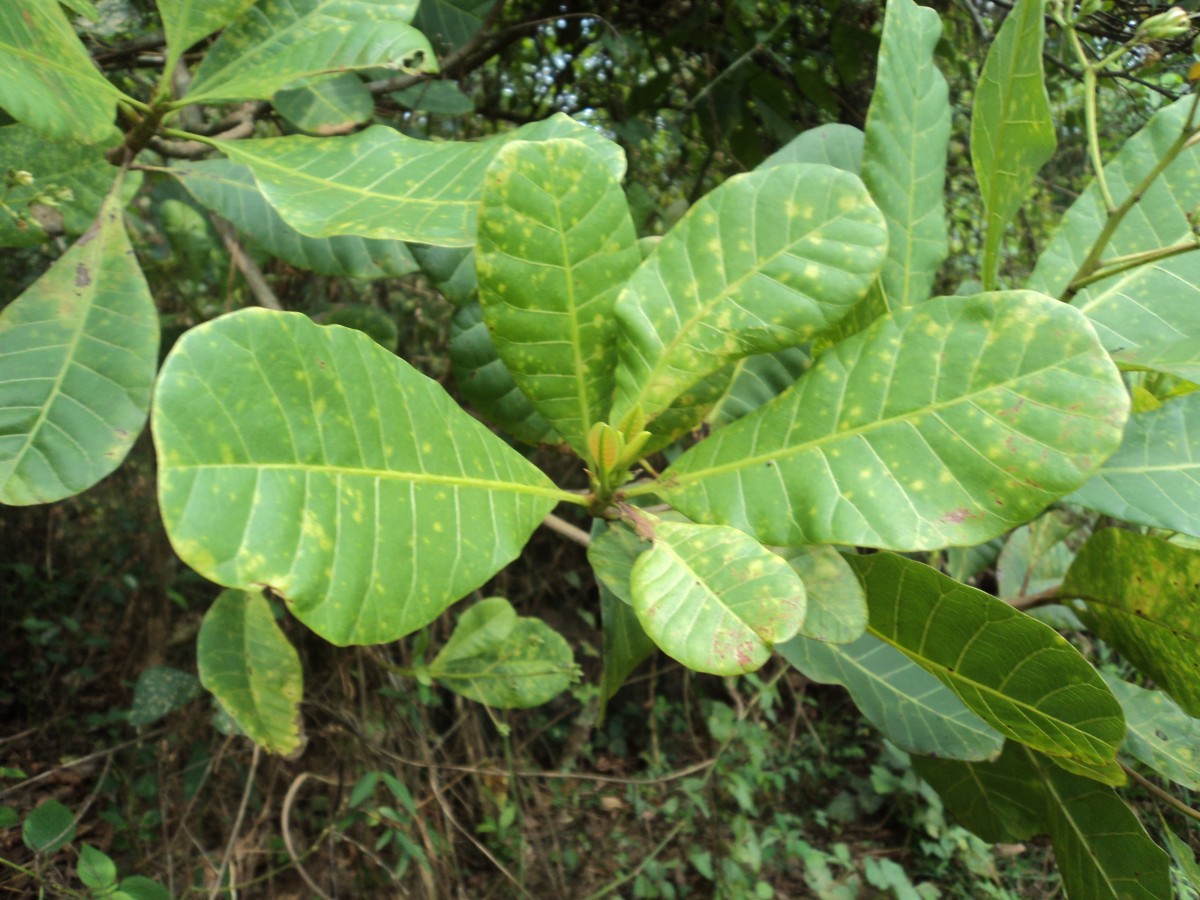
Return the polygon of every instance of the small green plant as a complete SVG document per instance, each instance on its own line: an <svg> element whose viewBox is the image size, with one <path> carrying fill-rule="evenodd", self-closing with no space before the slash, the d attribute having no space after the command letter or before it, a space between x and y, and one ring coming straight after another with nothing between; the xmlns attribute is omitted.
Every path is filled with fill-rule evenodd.
<svg viewBox="0 0 1200 900"><path fill-rule="evenodd" d="M725 676L753 674L777 653L814 680L841 683L967 826L990 842L1050 834L1068 894L1081 898L1170 895L1170 860L1116 793L1140 763L1174 781L1193 778L1142 747L1128 696L1046 623L919 560L913 554L990 544L1063 503L1083 511L1066 571L1034 601L1062 600L1085 627L1133 663L1190 724L1200 711L1192 587L1200 578L1194 538L1200 531L1195 432L1200 418L1197 93L1163 108L1106 163L1097 136L1099 78L1137 47L1187 26L1177 10L1148 20L1130 41L1095 54L1079 36L1095 5L1020 0L995 38L973 98L971 149L985 223L979 285L932 297L947 250L943 193L951 106L933 55L942 30L936 13L909 0L888 0L875 91L864 129L824 125L703 197L657 242L639 242L622 185L625 157L617 144L561 114L479 142L419 141L381 124L337 136L224 135L184 128L186 111L260 100L300 120L295 93L331 90L366 124L372 104L357 71L433 72L437 59L406 4L350 0L337 21L318 0L198 3L159 0L167 52L155 84L112 83L96 70L57 2L20 0L0 18L0 105L18 122L0 129L0 147L17 161L6 181L0 235L14 247L53 235L31 210L63 203L62 231L82 235L0 317L0 500L46 504L84 490L118 466L150 416L163 521L179 558L225 590L206 616L197 645L201 681L256 744L283 755L303 749L302 670L264 591L334 645L392 643L417 632L516 558L541 524L586 543L601 590L605 700L656 647L693 670ZM143 176L176 178L196 202L261 235L265 251L318 270L350 275L422 268L458 306L450 355L466 393L495 431L366 333L274 309L240 309L187 330L158 369L159 317L122 217ZM535 706L567 688L578 673L565 639L498 597L464 610L452 638L431 660L404 673L498 707ZM1084 76L1085 137L1095 176L1021 287L1002 283L1004 235L1056 141L1040 61L1048 14ZM696 864L758 896L762 845L737 818L747 850ZM555 484L516 443L576 457L582 490ZM155 152L165 141L192 141L220 157L187 161ZM638 871L634 891L668 891L658 860ZM879 888L902 889L897 871L881 862L863 872ZM729 780L740 808L753 801L742 772ZM176 234L204 223L172 206ZM194 67L184 51L220 30ZM379 839L404 844L391 823Z"/></svg>

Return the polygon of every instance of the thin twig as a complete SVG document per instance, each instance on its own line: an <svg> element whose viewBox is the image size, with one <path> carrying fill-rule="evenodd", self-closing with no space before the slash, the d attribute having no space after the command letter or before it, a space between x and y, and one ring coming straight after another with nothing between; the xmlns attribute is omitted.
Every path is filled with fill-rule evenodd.
<svg viewBox="0 0 1200 900"><path fill-rule="evenodd" d="M585 547L589 546L591 542L590 534L586 531L553 514L548 514L543 520L541 524L554 531Z"/></svg>
<svg viewBox="0 0 1200 900"><path fill-rule="evenodd" d="M258 744L254 744L251 763L242 797L220 866L214 879L212 888L209 893L209 900L214 900L222 891L222 883L226 871L229 867L238 835L241 827L254 785L254 779L261 754L261 749Z"/></svg>
<svg viewBox="0 0 1200 900"><path fill-rule="evenodd" d="M34 785L53 776L57 773L89 762L104 757L109 757L126 748L138 745L149 739L154 738L166 732L168 728L162 727L137 738L79 758L47 770L24 781L6 788L0 792L0 799L7 799L12 793Z"/></svg>
<svg viewBox="0 0 1200 900"><path fill-rule="evenodd" d="M246 254L239 241L235 230L232 225L214 213L210 213L211 220L231 256L234 263L245 279L247 284L258 303L265 308L280 311L284 308L267 282L265 276L255 262Z"/></svg>
<svg viewBox="0 0 1200 900"><path fill-rule="evenodd" d="M1137 772L1125 763L1118 759L1118 763L1127 776L1132 779L1157 798L1167 803L1178 811L1192 819L1200 821L1200 811L1184 803Z"/></svg>
<svg viewBox="0 0 1200 900"><path fill-rule="evenodd" d="M310 777L327 784L338 784L335 780L309 772L303 772L294 779L285 794L281 814L281 828L285 849L293 866L312 891L324 900L334 899L320 887L310 875L304 867L293 843L290 831L290 813L300 786Z"/></svg>

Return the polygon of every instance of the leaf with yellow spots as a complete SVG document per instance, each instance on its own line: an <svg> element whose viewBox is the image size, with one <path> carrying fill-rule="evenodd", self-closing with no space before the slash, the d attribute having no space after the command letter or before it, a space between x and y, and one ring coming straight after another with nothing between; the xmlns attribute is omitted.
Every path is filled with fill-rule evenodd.
<svg viewBox="0 0 1200 900"><path fill-rule="evenodd" d="M625 195L598 153L576 139L558 139L535 142L517 141L502 147L487 170L479 211L477 273L484 318L500 358L532 405L581 456L589 452L588 435L594 425L607 420L613 389L617 328L613 313L616 296L641 261Z"/></svg>
<svg viewBox="0 0 1200 900"><path fill-rule="evenodd" d="M303 675L298 655L277 624L267 601L260 592L225 590L205 614L197 640L197 662L200 680L248 737L268 751L285 756L295 755L304 746L299 709L303 691Z"/></svg>
<svg viewBox="0 0 1200 900"><path fill-rule="evenodd" d="M638 557L629 576L634 610L647 635L666 653L693 670L720 675L735 675L755 671L768 661L774 645L791 639L801 627L805 616L806 596L803 582L787 562L741 532L731 528L658 520L643 511L638 514L652 520L652 546Z"/></svg>
<svg viewBox="0 0 1200 900"><path fill-rule="evenodd" d="M122 221L122 183L118 177L91 228L32 285L0 313L0 503L23 505L53 502L85 490L118 468L145 425L157 361L159 334L158 315L147 284L134 255Z"/></svg>
<svg viewBox="0 0 1200 900"><path fill-rule="evenodd" d="M267 585L284 597L296 617L336 645L392 641L428 623L450 604L481 585L520 552L532 531L557 501L581 499L558 488L514 450L456 404L442 388L360 332L336 326L320 327L301 314L247 308L194 328L180 339L165 362L157 385L153 427L157 450L160 506L169 537L182 559L213 582L248 590Z"/></svg>
<svg viewBox="0 0 1200 900"><path fill-rule="evenodd" d="M1127 731L1122 750L1178 785L1191 791L1200 790L1200 719L1189 716L1161 690L1150 690L1124 681L1107 673L1101 675L1124 709L1127 725Z"/></svg>
<svg viewBox="0 0 1200 900"><path fill-rule="evenodd" d="M788 391L693 447L668 468L652 490L694 520L731 525L774 545L829 543L909 550L978 544L1032 518L1051 502L1082 485L1119 444L1130 404L1120 376L1086 320L1069 306L1030 292L1000 292L969 297L940 298L886 317L827 351Z"/></svg>
<svg viewBox="0 0 1200 900"><path fill-rule="evenodd" d="M586 144L599 154L606 169L619 179L625 171L623 150L592 129L579 124L562 114L524 126L502 135L478 141L430 141L407 137L394 129L378 125L349 136L316 138L303 136L212 142L232 159L250 167L261 190L283 219L300 233L314 237L347 234L370 238L403 240L448 247L468 247L474 244L480 194L486 167L505 144L517 140L537 141L569 136Z"/></svg>
<svg viewBox="0 0 1200 900"><path fill-rule="evenodd" d="M864 296L881 267L887 240L884 220L855 175L826 165L786 164L733 177L696 204L668 233L636 271L617 301L616 313L621 330L614 421L639 404L651 419L708 375L741 358L797 346L837 321Z"/></svg>
<svg viewBox="0 0 1200 900"><path fill-rule="evenodd" d="M334 72L385 66L399 72L437 72L437 59L426 37L410 24L417 4L385 0L260 0L227 27L206 54L185 96L188 103L271 98L278 90L299 79Z"/></svg>

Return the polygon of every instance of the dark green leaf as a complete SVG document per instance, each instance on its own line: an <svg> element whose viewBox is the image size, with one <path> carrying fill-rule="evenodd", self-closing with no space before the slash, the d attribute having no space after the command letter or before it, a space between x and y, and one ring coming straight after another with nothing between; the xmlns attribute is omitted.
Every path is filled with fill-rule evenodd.
<svg viewBox="0 0 1200 900"><path fill-rule="evenodd" d="M273 104L280 114L304 133L318 135L333 135L346 133L356 125L370 121L374 112L374 98L359 76L351 72L342 72L333 75L317 76L302 83L277 92L273 99Z"/></svg>
<svg viewBox="0 0 1200 900"><path fill-rule="evenodd" d="M629 602L619 597L602 582L599 586L603 635L603 671L600 687L602 699L605 703L612 698L625 682L631 672L656 650L656 645L646 634Z"/></svg>
<svg viewBox="0 0 1200 900"><path fill-rule="evenodd" d="M73 839L76 832L74 813L54 798L42 802L26 816L22 831L23 841L28 848L36 853L51 854Z"/></svg>
<svg viewBox="0 0 1200 900"><path fill-rule="evenodd" d="M144 670L139 676L134 689L134 696L129 717L130 724L139 728L151 724L187 704L200 694L200 686L195 676L181 670L164 666L154 666Z"/></svg>

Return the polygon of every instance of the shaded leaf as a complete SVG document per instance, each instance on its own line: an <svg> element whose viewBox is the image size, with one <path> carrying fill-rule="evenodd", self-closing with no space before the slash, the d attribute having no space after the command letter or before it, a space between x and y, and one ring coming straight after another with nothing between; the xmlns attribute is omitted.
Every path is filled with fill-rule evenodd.
<svg viewBox="0 0 1200 900"><path fill-rule="evenodd" d="M725 392L705 416L705 420L714 428L721 427L741 417L777 396L794 383L813 364L810 355L802 348L789 348L776 353L753 356L739 361L735 365L733 378Z"/></svg>
<svg viewBox="0 0 1200 900"><path fill-rule="evenodd" d="M478 303L477 281L475 269L474 247L442 247L414 244L409 248L422 271L449 302L459 307Z"/></svg>
<svg viewBox="0 0 1200 900"><path fill-rule="evenodd" d="M318 135L344 134L356 125L370 121L374 112L374 98L359 76L349 71L326 76L317 76L303 83L279 91L274 95L273 104L279 113L302 132Z"/></svg>
<svg viewBox="0 0 1200 900"><path fill-rule="evenodd" d="M1020 0L1008 15L989 49L975 94L972 110L970 150L984 206L986 223L981 277L985 289L995 289L1001 247L1009 224L1027 195L1038 170L1053 154L1057 143L1042 68L1042 50L1045 34L1044 14L1045 0Z"/></svg>
<svg viewBox="0 0 1200 900"><path fill-rule="evenodd" d="M305 237L287 224L267 201L258 187L249 168L226 160L215 159L174 167L170 170L199 203L217 212L268 253L292 265L321 274L362 278L395 277L413 272L418 266L404 242L337 235L326 238Z"/></svg>
<svg viewBox="0 0 1200 900"><path fill-rule="evenodd" d="M43 276L0 313L0 488L0 502L17 505L53 502L87 489L117 468L129 451L146 421L157 359L159 332L157 311L122 224L120 184L116 184L90 230L62 255Z"/></svg>
<svg viewBox="0 0 1200 900"><path fill-rule="evenodd" d="M880 276L888 309L901 310L928 299L936 271L948 253L943 196L951 120L946 81L932 62L942 28L937 13L910 0L888 0L877 66L876 82L866 120L862 165L862 178L888 224L887 258Z"/></svg>
<svg viewBox="0 0 1200 900"><path fill-rule="evenodd" d="M632 528L621 522L605 522L597 519L586 554L601 585L626 604L633 604L633 596L630 580L632 568L637 559L648 547L647 543L637 536Z"/></svg>
<svg viewBox="0 0 1200 900"><path fill-rule="evenodd" d="M1104 679L1124 709L1128 730L1121 749L1145 765L1177 784L1190 790L1200 790L1200 720L1189 716L1162 691L1145 689L1102 672Z"/></svg>
<svg viewBox="0 0 1200 900"><path fill-rule="evenodd" d="M1079 525L1061 511L1051 510L1031 523L1012 532L997 559L998 597L1008 601L1027 595L1035 594L1060 584L1075 554L1066 541Z"/></svg>
<svg viewBox="0 0 1200 900"><path fill-rule="evenodd" d="M733 177L702 199L667 234L634 274L616 304L622 334L613 417L617 421L639 404L651 419L703 378L738 358L798 345L839 319L864 295L878 272L887 240L882 219L856 176L827 166L794 163Z"/></svg>
<svg viewBox="0 0 1200 900"><path fill-rule="evenodd" d="M1200 336L1147 347L1136 347L1114 353L1113 358L1122 370L1145 370L1165 373L1195 383L1200 383Z"/></svg>
<svg viewBox="0 0 1200 900"><path fill-rule="evenodd" d="M757 670L768 660L773 646L794 636L804 620L805 587L789 565L743 533L731 528L654 520L652 544L634 563L631 573L632 604L647 635L668 654L693 670L731 676Z"/></svg>
<svg viewBox="0 0 1200 900"><path fill-rule="evenodd" d="M317 237L345 234L466 248L475 242L477 208L484 172L499 149L512 140L544 140L559 137L575 137L599 152L615 178L624 174L623 150L597 133L559 113L544 121L526 125L503 135L475 142L427 141L408 137L381 124L346 137L326 138L295 136L254 140L212 142L232 159L251 167L264 195L290 225L304 234Z"/></svg>
<svg viewBox="0 0 1200 900"><path fill-rule="evenodd" d="M185 96L189 103L271 98L276 91L302 78L345 70L384 66L401 71L436 71L436 57L426 38L410 24L417 5L411 0L261 0L229 26L207 52Z"/></svg>
<svg viewBox="0 0 1200 900"><path fill-rule="evenodd" d="M204 616L197 639L197 661L201 683L216 698L246 736L267 750L285 756L295 754L303 745L299 708L303 690L303 676L298 655L275 621L269 604L261 593L227 590L222 592Z"/></svg>
<svg viewBox="0 0 1200 900"><path fill-rule="evenodd" d="M0 106L13 117L54 140L96 144L109 138L113 130L116 100L123 96L95 67L59 4L50 0L9 0L4 14L0 16Z"/></svg>
<svg viewBox="0 0 1200 900"><path fill-rule="evenodd" d="M787 548L775 548L775 552L789 563L805 585L807 602L804 621L800 632L801 636L827 642L844 644L857 640L865 632L868 620L866 599L859 581L852 568L835 548L825 545L813 545Z"/></svg>
<svg viewBox="0 0 1200 900"><path fill-rule="evenodd" d="M7 210L0 210L0 247L29 246L44 242L52 236L45 228L48 211L56 218L61 215L61 232L73 236L83 234L92 223L119 173L98 151L99 147L80 144L53 142L29 126L17 124L0 128L0 173L11 171L28 171L35 179L29 185L17 184L7 188L3 196L4 204L20 218L15 218ZM130 172L125 175L122 191L123 202L128 202L142 182L141 172ZM58 205L50 211L41 198L44 192L52 194ZM108 140L101 142L100 147L110 146L120 139L119 133L111 128Z"/></svg>
<svg viewBox="0 0 1200 900"><path fill-rule="evenodd" d="M562 444L562 439L517 385L509 371L497 354L493 340L484 323L480 304L475 303L461 307L451 321L449 352L455 379L464 397L490 421L516 439L532 446L540 444Z"/></svg>
<svg viewBox="0 0 1200 900"><path fill-rule="evenodd" d="M181 670L164 666L153 666L142 671L135 685L132 705L129 715L129 724L138 728L151 724L191 702L200 692L200 686L195 676Z"/></svg>
<svg viewBox="0 0 1200 900"><path fill-rule="evenodd" d="M429 80L390 94L389 97L401 105L409 109L447 116L460 116L472 113L475 108L474 102L454 82L446 80Z"/></svg>
<svg viewBox="0 0 1200 900"><path fill-rule="evenodd" d="M851 643L838 645L799 636L776 647L778 653L811 680L844 685L862 714L890 740L906 752L937 755L955 759L986 759L998 753L1003 742L1002 736L963 704L962 700L935 677L892 646L868 633Z"/></svg>
<svg viewBox="0 0 1200 900"><path fill-rule="evenodd" d="M1029 292L999 292L966 298L940 298L884 318L823 354L789 391L693 447L665 471L655 491L693 520L732 525L774 545L829 543L911 550L983 542L1031 518L1049 503L1082 484L1119 442L1129 403L1121 378L1084 318L1068 306Z"/></svg>
<svg viewBox="0 0 1200 900"><path fill-rule="evenodd" d="M605 703L613 697L634 670L658 648L646 634L629 602L619 597L602 582L599 587L603 636L603 671L600 684L601 698Z"/></svg>
<svg viewBox="0 0 1200 900"><path fill-rule="evenodd" d="M565 639L539 619L518 616L505 598L493 597L478 602L460 616L451 637L426 670L428 675L446 687L469 698L497 708L528 708L543 704L567 688L577 675L573 655Z"/></svg>
<svg viewBox="0 0 1200 900"><path fill-rule="evenodd" d="M1189 715L1200 717L1200 617L1195 605L1196 585L1200 583L1200 552L1178 547L1163 540L1118 529L1105 529L1092 536L1081 548L1063 583L1061 595L1080 598L1086 605L1086 615L1080 615L1088 627L1169 693Z"/></svg>
<svg viewBox="0 0 1200 900"><path fill-rule="evenodd" d="M1092 665L1067 641L1051 629L982 591L957 583L924 564L888 553L846 557L864 583L870 611L869 632L899 649L954 690L970 709L1006 736L1057 757L1067 757L1086 764L1103 765L1112 760L1125 732L1122 710Z"/></svg>
<svg viewBox="0 0 1200 900"><path fill-rule="evenodd" d="M1144 347L1152 348L1190 338L1200 338L1200 319L1195 312L1200 304L1200 252L1177 255L1119 273L1081 289L1070 301L1093 322L1105 347L1115 352ZM1163 171L1125 217L1104 252L1107 260L1194 240L1188 214L1200 204L1200 149L1194 146L1184 151ZM1092 183L1070 208L1037 262L1027 287L1053 295L1063 295L1102 230L1107 214L1097 185ZM1129 139L1104 171L1116 203L1123 201L1186 128L1193 99L1189 96L1157 112L1147 125Z"/></svg>
<svg viewBox="0 0 1200 900"><path fill-rule="evenodd" d="M392 352L396 352L399 335L399 330L394 317L379 308L360 304L335 307L318 318L321 324L335 324L358 330L372 338L376 343Z"/></svg>
<svg viewBox="0 0 1200 900"><path fill-rule="evenodd" d="M321 327L299 314L247 308L192 329L173 347L158 381L153 425L158 453L160 505L169 536L180 558L211 580L234 587L268 586L286 598L296 617L336 644L387 642L419 628L515 558L538 523L560 499L572 499L454 402L443 389L359 332L335 326Z"/></svg>
<svg viewBox="0 0 1200 900"><path fill-rule="evenodd" d="M58 800L48 799L41 803L26 816L22 828L22 837L26 846L35 853L50 854L59 849L74 838L76 831L74 814Z"/></svg>
<svg viewBox="0 0 1200 900"><path fill-rule="evenodd" d="M482 27L484 19L497 0L421 0L413 24L431 38L451 49L460 47L468 42Z"/></svg>
<svg viewBox="0 0 1200 900"><path fill-rule="evenodd" d="M476 265L484 318L499 356L517 384L538 411L579 454L587 453L587 435L595 423L607 420L612 395L616 332L613 309L617 293L640 262L634 229L622 190L597 153L575 139L559 139L536 142L513 141L500 149L487 171L481 199Z"/></svg>
<svg viewBox="0 0 1200 900"><path fill-rule="evenodd" d="M1159 409L1132 414L1121 446L1080 489L1069 496L1069 501L1128 522L1200 535L1200 462L1194 449L1200 446L1200 392L1165 402Z"/></svg>

